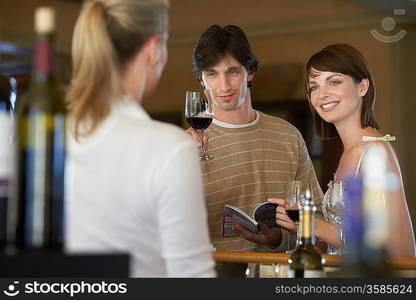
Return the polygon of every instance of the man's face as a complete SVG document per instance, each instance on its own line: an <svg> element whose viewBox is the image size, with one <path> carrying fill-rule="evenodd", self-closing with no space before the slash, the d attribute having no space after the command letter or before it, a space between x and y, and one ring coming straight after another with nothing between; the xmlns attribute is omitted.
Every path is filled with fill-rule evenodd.
<svg viewBox="0 0 416 300"><path fill-rule="evenodd" d="M241 107L244 102L248 90L247 83L252 80L254 74L249 74L244 66L236 60L231 55L225 55L217 64L203 71L202 76L202 83L209 93L214 105L214 108L226 111L231 111L236 110Z"/></svg>

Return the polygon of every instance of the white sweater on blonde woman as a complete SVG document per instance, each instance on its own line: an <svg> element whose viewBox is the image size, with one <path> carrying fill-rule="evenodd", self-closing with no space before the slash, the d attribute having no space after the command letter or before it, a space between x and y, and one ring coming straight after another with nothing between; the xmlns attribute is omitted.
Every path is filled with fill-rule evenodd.
<svg viewBox="0 0 416 300"><path fill-rule="evenodd" d="M191 137L172 125L152 120L139 105L130 100L118 105L92 135L77 142L72 136L69 140L69 148L67 170L67 237L66 250L70 252L128 252L131 256L130 277L211 277L215 276L207 226L207 215L203 195L203 186L199 161L195 145Z"/></svg>

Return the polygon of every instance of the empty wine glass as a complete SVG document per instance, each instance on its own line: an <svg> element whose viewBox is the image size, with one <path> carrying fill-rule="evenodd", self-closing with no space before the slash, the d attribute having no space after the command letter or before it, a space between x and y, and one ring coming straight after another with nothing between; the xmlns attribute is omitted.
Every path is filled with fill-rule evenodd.
<svg viewBox="0 0 416 300"><path fill-rule="evenodd" d="M301 245L301 238L299 230L299 211L301 207L301 198L311 199L311 190L309 182L305 181L297 180L292 180L287 183L285 202L285 206L286 212L289 217L296 225L296 246ZM305 197L300 197L303 195Z"/></svg>
<svg viewBox="0 0 416 300"><path fill-rule="evenodd" d="M199 92L191 91L186 91L185 112L185 117L189 125L194 129L195 129L199 136L201 141L201 145L200 160L209 160L214 158L206 153L204 142L204 130L209 127L212 121L213 117L212 107L210 102L204 98L202 98Z"/></svg>
<svg viewBox="0 0 416 300"><path fill-rule="evenodd" d="M328 184L328 189L326 193L322 204L322 208L323 214L326 220L332 224L336 226L342 230L342 216L344 209L344 200L345 186L342 181L336 180L331 180ZM328 245L327 252L329 254L336 255L340 254L340 250L330 245Z"/></svg>

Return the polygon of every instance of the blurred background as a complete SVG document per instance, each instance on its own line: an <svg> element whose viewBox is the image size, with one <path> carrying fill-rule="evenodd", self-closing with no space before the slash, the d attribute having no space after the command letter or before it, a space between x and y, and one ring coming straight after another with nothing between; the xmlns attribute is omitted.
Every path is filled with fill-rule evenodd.
<svg viewBox="0 0 416 300"><path fill-rule="evenodd" d="M335 170L342 147L338 141L322 141L314 135L311 116L303 87L303 67L311 54L332 43L348 43L359 49L367 59L375 79L376 89L376 116L383 133L389 133L398 137L394 145L400 161L407 199L414 226L416 222L416 161L413 157L416 150L414 134L416 127L412 122L416 109L416 103L413 89L416 83L416 0L314 0L171 0L170 19L169 59L156 93L144 102L145 109L155 118L186 127L183 116L185 90L203 90L192 73L191 60L196 39L209 25L216 24L223 25L234 24L244 28L261 66L255 77L252 92L253 106L261 111L287 119L301 131L306 141L322 187L324 191ZM2 97L9 97L12 101L27 88L32 63L33 27L33 13L36 6L49 5L56 7L58 18L57 47L59 55L59 70L62 83L67 86L70 77L71 67L70 51L73 26L83 1L79 0L0 0L0 84Z"/></svg>

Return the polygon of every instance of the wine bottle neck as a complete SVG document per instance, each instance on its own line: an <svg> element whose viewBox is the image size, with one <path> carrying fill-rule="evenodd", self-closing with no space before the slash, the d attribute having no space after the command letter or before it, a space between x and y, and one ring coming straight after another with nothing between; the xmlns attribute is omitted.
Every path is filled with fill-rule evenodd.
<svg viewBox="0 0 416 300"><path fill-rule="evenodd" d="M314 244L315 240L315 221L314 206L310 205L304 205L301 210L301 222L302 226L301 237L302 243L303 245L310 244Z"/></svg>
<svg viewBox="0 0 416 300"><path fill-rule="evenodd" d="M55 55L54 51L53 38L52 34L38 34L35 49L34 73L36 77L41 76L42 78L49 75L53 75L55 72Z"/></svg>
<svg viewBox="0 0 416 300"><path fill-rule="evenodd" d="M314 245L315 243L314 239L312 237L306 238L307 237L302 237L301 239L302 243L301 245L303 246Z"/></svg>
<svg viewBox="0 0 416 300"><path fill-rule="evenodd" d="M301 211L301 215L302 233L302 238L311 238L312 234L312 212L310 208L308 207L303 207Z"/></svg>

